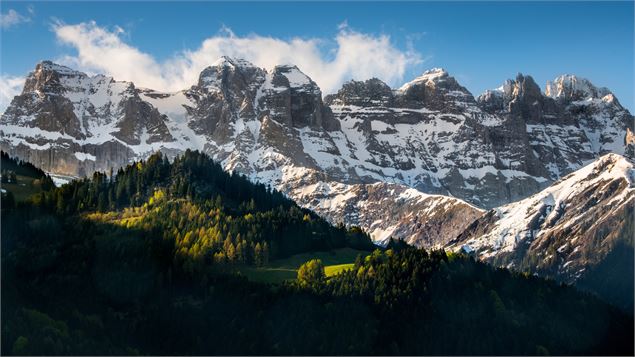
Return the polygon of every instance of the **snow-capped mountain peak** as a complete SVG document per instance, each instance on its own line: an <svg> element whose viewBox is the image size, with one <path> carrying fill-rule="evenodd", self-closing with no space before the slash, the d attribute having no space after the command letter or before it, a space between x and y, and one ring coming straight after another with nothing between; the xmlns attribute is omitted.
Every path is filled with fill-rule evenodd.
<svg viewBox="0 0 635 357"><path fill-rule="evenodd" d="M558 100L571 101L591 99L601 99L609 95L613 96L611 92L606 88L602 87L597 87L591 83L588 79L578 77L571 74L566 74L558 77L552 81L548 81L545 90L545 95L551 98Z"/></svg>
<svg viewBox="0 0 635 357"><path fill-rule="evenodd" d="M81 80L88 77L85 73L73 70L67 67L56 64L50 61L42 61L38 63L33 71L29 73L25 81L25 87L23 88L23 92L29 92L52 93L63 90L65 86L65 82L75 79L75 81Z"/></svg>
<svg viewBox="0 0 635 357"><path fill-rule="evenodd" d="M272 73L276 74L280 74L285 76L291 87L296 88L307 86L316 86L314 82L304 73L295 65L276 65L272 71Z"/></svg>
<svg viewBox="0 0 635 357"><path fill-rule="evenodd" d="M211 64L209 67L240 67L238 68L245 67L254 67L254 65L250 62L246 60L238 58L236 58L228 56L221 56L221 57Z"/></svg>
<svg viewBox="0 0 635 357"><path fill-rule="evenodd" d="M399 88L399 91L405 92L414 85L421 84L426 84L430 83L432 84L439 81L442 81L449 76L448 72L442 68L433 68L428 70L427 70L421 75L415 78L415 79L404 84Z"/></svg>
<svg viewBox="0 0 635 357"><path fill-rule="evenodd" d="M44 60L39 63L36 66L35 72L46 71L52 71L57 73L61 75L85 75L84 73L70 68L66 66L57 64L49 60Z"/></svg>
<svg viewBox="0 0 635 357"><path fill-rule="evenodd" d="M251 79L250 77L254 75L259 78L261 83L264 78L265 71L255 66L251 63L245 60L235 59L227 56L223 56L211 65L203 69L199 76L198 87L206 90L210 92L220 91L233 83L238 82L242 85L253 86L252 83L241 83L245 81L239 79L246 77L247 80Z"/></svg>
<svg viewBox="0 0 635 357"><path fill-rule="evenodd" d="M482 94L477 97L477 101L480 103L492 102L492 101L496 100L500 101L511 98L514 92L515 82L507 78L502 85L498 87L493 89L489 89L485 90Z"/></svg>
<svg viewBox="0 0 635 357"><path fill-rule="evenodd" d="M377 104L387 107L390 106L394 98L393 90L384 82L377 78L373 78L363 81L351 80L343 84L342 88L335 94L329 95L324 100L332 105L342 106L351 105L362 107Z"/></svg>
<svg viewBox="0 0 635 357"><path fill-rule="evenodd" d="M506 96L510 96L512 94L514 83L512 80L508 79L501 86L494 89L495 92Z"/></svg>

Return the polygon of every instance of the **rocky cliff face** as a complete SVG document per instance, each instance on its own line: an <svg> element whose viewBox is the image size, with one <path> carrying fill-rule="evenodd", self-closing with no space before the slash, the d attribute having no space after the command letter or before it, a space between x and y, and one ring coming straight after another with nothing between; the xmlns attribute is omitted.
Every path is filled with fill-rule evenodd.
<svg viewBox="0 0 635 357"><path fill-rule="evenodd" d="M506 137L496 135L495 129L506 125L504 119L481 109L471 94L442 69L433 69L389 94L384 87L379 87L372 81L357 83L351 88L345 88L337 94L328 98L330 106L342 124L342 129L348 138L358 138L358 144L351 148L353 165L364 168L359 175L362 181L372 181L387 177L392 181L405 184L425 192L456 196L479 206L488 207L522 197L540 188L548 179L539 173L529 172L504 160L496 149L506 144L502 141L518 142L512 130ZM357 105L355 99L363 96L375 88L381 88L381 99Z"/></svg>
<svg viewBox="0 0 635 357"><path fill-rule="evenodd" d="M73 175L87 175L96 170L107 170L115 163L129 162L141 154L152 153L151 143L158 149L162 144L175 141L166 124L170 119L140 97L133 83L125 82L116 82L112 78L99 75L94 77L45 61L37 65L27 79L22 93L14 99L1 118L2 149L52 172Z"/></svg>
<svg viewBox="0 0 635 357"><path fill-rule="evenodd" d="M625 110L606 88L596 88L587 80L570 75L560 76L553 82L547 84L545 96L540 90L531 77L519 75L514 81L508 80L498 90L486 92L478 98L481 108L504 119L506 125L496 128L496 135L503 137L516 137L513 141L505 140L501 141L498 150L506 161L521 165L522 170L536 176L547 177L550 181L554 181L600 156L612 152L621 154L625 153L627 132L632 130L633 116ZM583 83L576 87L570 83Z"/></svg>
<svg viewBox="0 0 635 357"><path fill-rule="evenodd" d="M80 176L123 165L160 150L172 156L189 148L204 151L223 164L227 170L236 170L258 181L268 183L334 222L358 224L374 233L375 240L382 241L390 234L422 246L439 246L461 232L466 219L481 215L479 208L490 208L524 198L607 152L627 153L631 152L633 118L607 90L594 88L589 82L566 75L555 80L543 94L530 77L521 75L476 99L443 69L432 69L396 90L377 79L347 82L338 93L323 98L319 86L293 65L280 65L268 71L241 60L224 57L205 69L192 87L176 93L164 93L101 76L91 76L44 61L29 75L22 94L16 97L0 119L0 148L54 173ZM325 203L339 193L342 204L332 207ZM412 188L430 196L400 195ZM442 206L433 194L450 195ZM439 214L420 214L430 207L437 207ZM390 207L391 214L382 217L382 207ZM318 189L329 187L330 193Z"/></svg>

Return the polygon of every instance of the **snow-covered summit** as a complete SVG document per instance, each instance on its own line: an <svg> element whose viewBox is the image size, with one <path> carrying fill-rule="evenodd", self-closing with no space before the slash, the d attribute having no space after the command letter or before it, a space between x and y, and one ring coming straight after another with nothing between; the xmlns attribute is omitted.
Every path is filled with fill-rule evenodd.
<svg viewBox="0 0 635 357"><path fill-rule="evenodd" d="M198 83L198 87L209 92L217 92L231 84L240 85L245 85L253 89L259 85L264 81L265 71L246 60L233 58L228 56L223 56L200 72Z"/></svg>
<svg viewBox="0 0 635 357"><path fill-rule="evenodd" d="M477 101L482 103L485 102L490 102L494 100L501 100L504 98L509 98L513 95L514 87L514 82L508 78L502 85L498 87L493 89L489 89L485 90L482 94L477 97Z"/></svg>
<svg viewBox="0 0 635 357"><path fill-rule="evenodd" d="M72 69L66 66L61 65L53 62L49 60L44 60L36 65L35 72L44 71L52 71L62 75L86 75L85 73Z"/></svg>
<svg viewBox="0 0 635 357"><path fill-rule="evenodd" d="M511 79L507 79L501 86L494 89L493 92L504 96L511 96L514 87L514 83Z"/></svg>
<svg viewBox="0 0 635 357"><path fill-rule="evenodd" d="M280 74L284 76L288 80L290 87L294 88L307 86L316 84L313 81L295 65L276 65L272 71L272 73L276 74Z"/></svg>
<svg viewBox="0 0 635 357"><path fill-rule="evenodd" d="M113 80L111 77L107 77L103 75L98 75L91 77L84 72L78 71L62 65L57 64L49 60L45 60L40 62L36 65L34 70L29 73L25 81L25 85L23 89L23 93L36 92L42 92L55 93L71 87L77 87L78 83L82 83L87 81L96 82L109 82Z"/></svg>
<svg viewBox="0 0 635 357"><path fill-rule="evenodd" d="M601 99L609 95L613 97L612 93L607 88L601 87L597 87L591 83L588 79L578 77L571 74L566 74L558 77L552 81L548 81L545 90L545 95L554 99L571 100Z"/></svg>
<svg viewBox="0 0 635 357"><path fill-rule="evenodd" d="M23 145L33 150L49 147L50 143L40 145L41 138L45 137L52 141L57 141L61 147L68 148L68 143L61 144L61 140L69 140L78 145L97 145L119 140L132 145L144 142L143 136L150 140L171 140L159 113L139 98L137 89L132 82L116 81L112 78L100 74L92 76L49 61L41 61L27 78L21 95L15 97L10 106L2 116L2 129L6 140L17 146ZM148 116L140 119L141 113Z"/></svg>
<svg viewBox="0 0 635 357"><path fill-rule="evenodd" d="M436 82L441 81L450 76L445 69L441 68L431 68L433 69L426 70L423 74L408 82L401 86L398 90L403 92L408 90L412 86L420 84L426 84L432 82Z"/></svg>
<svg viewBox="0 0 635 357"><path fill-rule="evenodd" d="M254 64L244 59L227 56L221 56L219 59L212 63L209 67L237 67L241 68L250 67L254 67Z"/></svg>

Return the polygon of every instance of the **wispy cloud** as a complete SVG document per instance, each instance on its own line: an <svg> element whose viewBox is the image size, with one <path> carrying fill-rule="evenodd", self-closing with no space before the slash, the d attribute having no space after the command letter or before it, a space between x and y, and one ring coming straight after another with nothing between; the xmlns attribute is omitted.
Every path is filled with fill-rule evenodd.
<svg viewBox="0 0 635 357"><path fill-rule="evenodd" d="M10 8L7 13L0 13L0 28L7 29L18 25L22 23L31 22L31 16L25 16ZM29 7L28 10L29 14L33 16L34 12L33 7Z"/></svg>
<svg viewBox="0 0 635 357"><path fill-rule="evenodd" d="M345 80L377 77L393 85L399 84L408 68L423 62L422 56L410 46L404 50L397 48L388 35L376 35L359 32L352 29L345 23L339 26L337 34L332 38L293 38L288 40L254 34L240 37L227 28L222 28L217 35L205 39L197 49L180 51L168 60L160 62L151 55L125 42L125 31L119 27L109 28L101 27L92 21L72 25L61 23L53 24L53 31L61 42L74 48L77 53L57 59L64 63L88 72L108 74L118 79L134 81L139 86L169 91L184 89L195 83L201 70L224 55L245 59L259 66L269 69L278 64L294 64L317 82L325 93L335 92Z"/></svg>
<svg viewBox="0 0 635 357"><path fill-rule="evenodd" d="M0 113L3 113L10 103L14 96L20 93L25 81L24 77L11 76L5 75L0 75Z"/></svg>

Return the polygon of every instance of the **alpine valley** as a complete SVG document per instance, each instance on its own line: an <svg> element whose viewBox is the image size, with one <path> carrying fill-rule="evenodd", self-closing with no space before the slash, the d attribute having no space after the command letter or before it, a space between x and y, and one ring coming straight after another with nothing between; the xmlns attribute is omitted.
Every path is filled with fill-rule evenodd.
<svg viewBox="0 0 635 357"><path fill-rule="evenodd" d="M635 202L635 172L632 161L635 154L634 118L607 88L598 88L585 79L570 75L557 76L543 91L530 76L520 74L476 98L444 69L432 69L395 90L376 78L348 82L336 93L325 96L315 82L294 65L280 65L266 71L242 59L223 57L202 71L197 82L179 92L165 93L101 75L92 76L48 61L39 62L27 78L22 93L14 98L0 119L0 149L53 174L79 178L118 169L160 151L171 159L191 149L207 154L227 172L235 171L254 181L277 189L300 206L318 214L332 224L362 227L376 244L386 246L392 237L425 249L440 248L471 254L492 264L534 273L590 289L632 312L633 301L633 206ZM605 279L609 270L615 279Z"/></svg>

